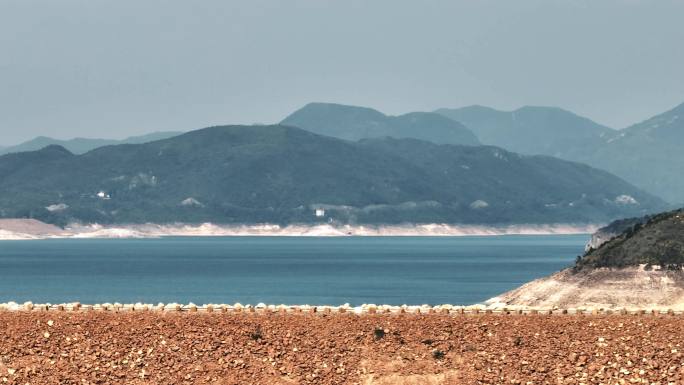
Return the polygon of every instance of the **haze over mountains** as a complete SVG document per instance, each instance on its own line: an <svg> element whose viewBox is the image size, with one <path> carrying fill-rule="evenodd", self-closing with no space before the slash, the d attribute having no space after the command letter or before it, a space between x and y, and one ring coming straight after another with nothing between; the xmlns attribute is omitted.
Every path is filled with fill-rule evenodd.
<svg viewBox="0 0 684 385"><path fill-rule="evenodd" d="M472 130L483 143L502 147L509 150L525 154L541 154L565 158L575 158L584 153L591 153L597 143L603 141L603 137L612 136L614 130L560 108L548 107L527 106L510 112L497 110L482 106L470 106L457 109L440 109L435 112L460 122Z"/></svg>
<svg viewBox="0 0 684 385"><path fill-rule="evenodd" d="M585 160L575 159L612 172L636 185L661 197L670 202L677 204L684 204L684 179L682 175L684 168L684 103L673 109L619 131L605 141L593 155Z"/></svg>
<svg viewBox="0 0 684 385"><path fill-rule="evenodd" d="M425 140L440 144L480 145L479 139L468 129L459 122L444 117L439 114L427 112L415 112L397 116L388 116L376 110L370 108L329 103L310 103L285 118L280 124L298 127L319 134L355 141L360 139L386 137L403 138L412 138Z"/></svg>
<svg viewBox="0 0 684 385"><path fill-rule="evenodd" d="M528 106L512 111L501 111L482 106L473 106L456 109L439 109L432 113L411 113L395 117L391 117L369 108L326 103L310 103L284 119L281 123L299 127L321 134L349 140L389 136L403 138L417 138L440 144L444 143L474 145L479 142L504 148L511 151L532 155L547 155L583 163L609 171L633 184L674 204L684 203L684 179L679 176L684 167L684 119L684 104L662 114L622 130L616 130L562 109L553 107ZM436 118L435 113L451 119L452 123Z"/></svg>
<svg viewBox="0 0 684 385"><path fill-rule="evenodd" d="M389 223L593 223L651 212L663 206L663 202L608 173L580 164L543 156L523 156L494 147L480 146L441 145L414 139L375 138L353 142L315 134L298 128L276 125L272 126L220 126L194 131L167 139L142 144L101 147L81 155L74 155L62 147L53 145L38 151L8 154L0 157L0 216L10 218L35 218L52 223L63 224L73 221L106 223L177 222L254 223ZM324 217L314 216L314 209L325 209Z"/></svg>
<svg viewBox="0 0 684 385"><path fill-rule="evenodd" d="M474 106L457 109L441 109L436 112L461 122L473 131L483 143L494 145L525 154L544 154L584 163L609 171L633 184L676 204L684 202L684 179L680 176L684 167L684 103L671 110L640 123L621 130L614 130L562 109L546 107L526 107L509 112L478 106Z"/></svg>
<svg viewBox="0 0 684 385"><path fill-rule="evenodd" d="M684 201L683 154L680 143L684 143L684 105L622 130L614 130L565 110L548 107L525 107L509 112L478 106L390 116L369 108L327 103L311 103L289 115L277 126L222 126L187 133L161 132L119 140L89 139L58 140L42 137L0 150L0 184L0 217L31 217L62 224L72 221L114 223L160 221L239 223L275 222L288 223L322 221L310 215L315 208L326 209L325 219L345 223L373 223L430 222L494 224L525 223L597 223L628 216L648 214L668 206L658 196L675 203ZM580 162L587 165L563 161L557 158ZM480 142L501 147L482 146Z"/></svg>
<svg viewBox="0 0 684 385"><path fill-rule="evenodd" d="M5 147L0 146L0 154L14 153L18 152L39 150L51 145L57 145L61 146L75 154L82 154L94 149L108 145L127 144L138 144L167 138L181 134L182 132L167 131L169 132L156 132L144 135L134 136L121 140L100 139L92 138L76 138L68 140L63 140L46 137L41 136L17 145Z"/></svg>

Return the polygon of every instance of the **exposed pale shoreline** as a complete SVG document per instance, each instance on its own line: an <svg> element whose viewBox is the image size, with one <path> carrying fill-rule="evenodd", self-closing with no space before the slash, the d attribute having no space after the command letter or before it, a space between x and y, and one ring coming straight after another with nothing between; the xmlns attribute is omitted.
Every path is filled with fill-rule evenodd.
<svg viewBox="0 0 684 385"><path fill-rule="evenodd" d="M525 224L492 226L482 225L420 224L392 225L332 225L328 224L312 225L295 225L281 226L274 224L234 225L220 225L208 223L200 224L141 224L105 226L97 224L82 225L74 224L62 228L29 219L0 219L0 240L60 239L65 238L151 238L187 236L191 237L214 236L310 236L331 237L354 236L486 236L509 235L556 235L589 234L594 232L601 226L597 224Z"/></svg>
<svg viewBox="0 0 684 385"><path fill-rule="evenodd" d="M12 301L0 304L0 312L112 312L116 313L137 312L152 312L172 314L189 313L227 313L231 314L250 313L265 315L272 314L307 314L330 315L335 314L368 315L382 314L393 315L474 315L478 314L509 315L643 315L684 315L684 308L659 304L648 304L640 306L617 306L594 304L584 304L571 306L558 306L547 304L539 306L530 305L508 304L493 301L499 298L494 298L484 304L458 305L447 304L437 305L386 305L365 304L358 306L351 306L347 304L337 306L325 305L277 305L260 303L256 305L235 303L236 304L207 304L197 305L193 303L184 304L178 303L107 303L85 304L75 302L55 304L26 302L21 304Z"/></svg>

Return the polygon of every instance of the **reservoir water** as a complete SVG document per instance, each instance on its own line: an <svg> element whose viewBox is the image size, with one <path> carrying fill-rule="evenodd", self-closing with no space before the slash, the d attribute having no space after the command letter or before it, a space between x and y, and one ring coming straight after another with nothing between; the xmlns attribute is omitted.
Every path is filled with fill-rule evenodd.
<svg viewBox="0 0 684 385"><path fill-rule="evenodd" d="M534 279L550 274L571 264L587 242L588 235L552 235L548 236L417 237L186 237L151 239L64 239L0 242L0 301L51 303L73 302L90 303L119 302L123 303L192 302L196 303L289 304L410 304L470 304L482 301Z"/></svg>

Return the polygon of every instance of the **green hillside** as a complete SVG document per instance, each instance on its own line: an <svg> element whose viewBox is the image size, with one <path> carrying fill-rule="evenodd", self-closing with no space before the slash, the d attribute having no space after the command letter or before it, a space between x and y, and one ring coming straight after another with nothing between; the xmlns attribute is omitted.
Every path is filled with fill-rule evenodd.
<svg viewBox="0 0 684 385"><path fill-rule="evenodd" d="M494 147L443 145L412 139L374 139L352 142L318 135L297 128L277 126L229 126L213 127L154 142L102 147L81 155L74 155L56 145L39 151L10 154L0 157L0 217L29 217L60 224L74 221L107 223L176 222L257 223L311 223L325 221L364 223L440 222L449 223L569 223L605 222L619 217L641 215L662 207L663 202L608 173L584 165L542 156L523 156ZM313 216L314 208L325 208L325 218Z"/></svg>
<svg viewBox="0 0 684 385"><path fill-rule="evenodd" d="M577 262L577 268L592 267L623 267L643 264L660 266L666 268L681 270L684 265L684 209L672 211L651 216L629 227L620 234L596 249L589 250L585 256Z"/></svg>
<svg viewBox="0 0 684 385"><path fill-rule="evenodd" d="M684 203L684 179L680 175L684 167L684 103L669 111L622 130L614 130L564 110L545 107L526 107L509 112L478 106L455 109L441 109L436 112L460 122L472 130L483 143L494 145L525 154L543 154L583 163L608 171L645 190L675 204Z"/></svg>

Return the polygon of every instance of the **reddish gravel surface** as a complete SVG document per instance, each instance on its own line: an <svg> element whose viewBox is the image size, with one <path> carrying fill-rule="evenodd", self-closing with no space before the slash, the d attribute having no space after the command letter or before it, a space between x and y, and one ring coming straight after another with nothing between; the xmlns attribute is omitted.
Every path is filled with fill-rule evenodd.
<svg viewBox="0 0 684 385"><path fill-rule="evenodd" d="M684 384L683 348L684 316L635 316L605 315L601 316L545 315L520 316L506 315L371 315L223 314L138 312L134 313L0 312L0 379L3 383L30 384L86 384L93 383L162 384L203 383L234 384L617 384L625 383Z"/></svg>

